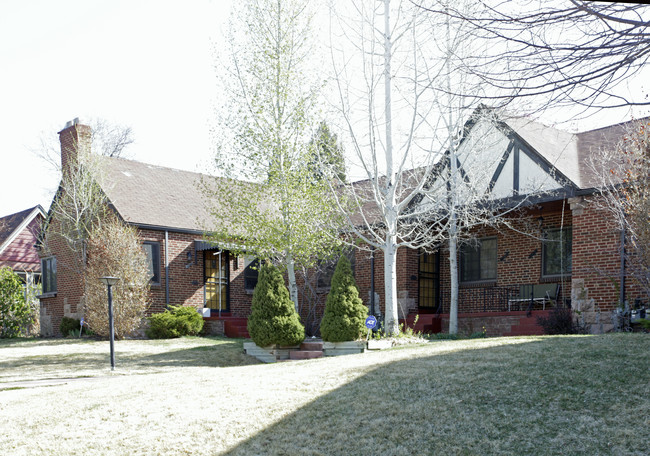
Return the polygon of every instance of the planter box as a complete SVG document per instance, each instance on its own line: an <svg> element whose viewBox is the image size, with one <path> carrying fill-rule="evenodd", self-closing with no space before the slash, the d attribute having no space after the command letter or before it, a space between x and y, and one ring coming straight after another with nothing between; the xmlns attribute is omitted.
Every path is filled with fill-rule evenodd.
<svg viewBox="0 0 650 456"><path fill-rule="evenodd" d="M245 353L256 358L265 363L273 363L279 360L285 360L290 358L290 352L293 351L299 350L299 345L289 346L269 345L271 346L261 347L257 346L254 342L244 342L244 349Z"/></svg>
<svg viewBox="0 0 650 456"><path fill-rule="evenodd" d="M323 352L324 356L336 356L343 355L364 353L366 349L366 341L347 341L345 342L323 342Z"/></svg>
<svg viewBox="0 0 650 456"><path fill-rule="evenodd" d="M387 349L392 347L392 342L388 340L383 339L375 340L372 339L367 341L367 349L370 350L378 350Z"/></svg>

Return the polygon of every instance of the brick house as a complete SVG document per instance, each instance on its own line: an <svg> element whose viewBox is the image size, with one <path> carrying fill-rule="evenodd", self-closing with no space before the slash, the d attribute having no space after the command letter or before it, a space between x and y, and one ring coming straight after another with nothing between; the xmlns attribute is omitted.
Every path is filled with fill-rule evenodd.
<svg viewBox="0 0 650 456"><path fill-rule="evenodd" d="M633 303L645 299L638 285L628 276L621 247L621 233L614 225L610 214L599 205L598 178L588 164L590 156L601 148L615 146L628 131L632 123L628 122L582 133L572 134L521 118L513 118L488 125L470 124L464 143L475 144L474 137L492 137L491 153L497 160L487 160L489 181L481 183L494 199L513 200L535 193L526 204L517 220L528 220L527 234L512 230L478 229L474 233L479 243L462 246L459 255L459 332L469 333L484 330L490 335L542 334L535 317L548 313L548 301L569 305L578 312L588 331L597 333L612 329L611 311L621 302ZM444 245L432 254L405 249L398 252L398 293L401 308L406 309L403 316L410 324L418 316L417 330L446 331L449 319L449 258ZM382 298L383 287L382 278L376 277L376 289ZM461 163L470 149L461 146L459 154ZM379 255L376 268L381 272L383 265Z"/></svg>
<svg viewBox="0 0 650 456"><path fill-rule="evenodd" d="M5 216L0 218L0 267L8 267L18 274L26 287L38 286L41 282L41 263L36 249L37 237L46 214L42 206L38 205L19 212Z"/></svg>
<svg viewBox="0 0 650 456"><path fill-rule="evenodd" d="M249 312L252 292L257 280L257 271L250 267L254 259L248 257L238 258L233 256L224 248L204 241L205 227L209 225L211 215L205 206L199 186L202 178L201 174L161 167L124 159L102 157L100 184L112 207L125 222L137 228L144 249L148 256L152 275L150 313L163 311L168 305L190 305L202 310L211 331L232 335L245 334L246 318ZM61 239L50 239L50 251L41 251L43 271L49 271L54 280L44 283L41 298L41 330L43 335L58 335L60 322L63 316L78 318L83 316L83 281L95 279L81 277L76 262L78 258ZM59 133L61 144L62 170L66 167L71 155L80 150L90 151L91 129L75 120Z"/></svg>
<svg viewBox="0 0 650 456"><path fill-rule="evenodd" d="M525 215L537 225L538 236L488 229L477 231L478 243L464 246L460 254L459 331L470 333L484 328L489 335L532 334L541 332L533 317L548 312L545 299L534 299L539 285L553 301L569 303L583 316L591 331L604 331L611 327L608 315L620 298L632 301L639 296L639 290L630 279L619 291L616 286L626 275L621 259L620 235L609 222L608 214L598 208L596 182L585 164L593 148L615 144L625 132L626 123L578 134L572 134L522 119L510 119L496 124L470 125L466 151L470 151L471 135L492 135L494 142L491 152L496 158L490 179L483 184L497 198L512 198L541 187L545 192L525 209ZM191 305L202 311L212 331L233 336L244 335L252 294L257 278L252 257L237 257L229 253L227 245L215 245L205 241L204 234L210 226L210 216L199 188L203 175L117 158L104 158L101 185L111 205L124 221L137 228L149 258L152 275L152 312L162 311L168 305ZM418 314L418 330L444 331L448 322L449 300L449 263L444 244L433 254L403 248L398 251L398 295L402 318L411 323ZM73 257L62 244L53 243L52 252L41 252L43 268L54 279L45 283L41 300L41 324L43 335L56 335L62 316L83 316L83 278L74 270ZM355 274L361 296L369 307L373 296L377 315L383 314L384 292L382 255L357 249L353 255ZM90 148L90 128L72 121L59 133L62 147L62 167L77 148ZM318 292L327 293L327 281L319 281ZM316 317L322 314L322 299Z"/></svg>

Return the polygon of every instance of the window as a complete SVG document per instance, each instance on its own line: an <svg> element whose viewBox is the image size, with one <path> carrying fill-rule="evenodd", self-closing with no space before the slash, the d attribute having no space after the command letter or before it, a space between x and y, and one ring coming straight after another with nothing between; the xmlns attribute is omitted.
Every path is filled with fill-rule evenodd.
<svg viewBox="0 0 650 456"><path fill-rule="evenodd" d="M245 290L254 290L257 284L258 280L259 273L260 263L258 259L250 259L250 261L247 257L245 261L247 265L244 270L244 284Z"/></svg>
<svg viewBox="0 0 650 456"><path fill-rule="evenodd" d="M421 248L418 255L418 289L419 287L418 304L419 307L432 309L437 307L439 303L439 266L440 260L438 252L432 253L428 253Z"/></svg>
<svg viewBox="0 0 650 456"><path fill-rule="evenodd" d="M157 242L149 242L147 241L143 243L142 247L147 257L149 272L151 279L151 283L158 285L160 284L160 244Z"/></svg>
<svg viewBox="0 0 650 456"><path fill-rule="evenodd" d="M466 282L496 280L497 276L497 238L487 238L479 240L477 244L465 245L461 248L461 281Z"/></svg>
<svg viewBox="0 0 650 456"><path fill-rule="evenodd" d="M42 291L44 294L49 293L53 293L57 291L56 268L56 257L49 257L41 259L41 269L42 287Z"/></svg>
<svg viewBox="0 0 650 456"><path fill-rule="evenodd" d="M318 275L318 282L317 284L318 288L327 288L331 287L331 281L335 271L339 258L320 263L321 270ZM355 252L352 248L343 253L347 258L350 262L353 275L354 277L355 269Z"/></svg>
<svg viewBox="0 0 650 456"><path fill-rule="evenodd" d="M572 270L572 227L549 230L545 232L545 238L543 242L542 257L542 276L549 276L570 275Z"/></svg>

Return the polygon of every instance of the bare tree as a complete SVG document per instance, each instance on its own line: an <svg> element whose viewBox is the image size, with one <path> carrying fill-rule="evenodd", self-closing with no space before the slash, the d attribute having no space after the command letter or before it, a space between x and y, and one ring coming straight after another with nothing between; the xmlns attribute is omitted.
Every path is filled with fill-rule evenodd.
<svg viewBox="0 0 650 456"><path fill-rule="evenodd" d="M468 24L467 32L475 42L484 42L483 52L463 58L463 70L476 76L491 90L486 96L492 105L514 102L520 107L525 105L528 110L549 107L566 106L601 109L606 108L650 105L647 94L643 97L623 93L620 89L647 65L650 54L650 6L638 3L580 1L480 0L471 12L447 1L434 0L412 0L431 15L447 15Z"/></svg>
<svg viewBox="0 0 650 456"><path fill-rule="evenodd" d="M130 334L140 321L147 304L149 281L146 264L147 260L133 229L129 228L110 207L108 199L101 185L107 183L102 177L102 161L107 158L92 153L91 144L92 131L90 127L75 123L61 132L61 180L50 209L41 237L41 245L45 252L57 255L57 266L79 275L85 303L85 310L89 314L92 327L101 335L105 325L100 316L105 299L99 297L102 286L96 278L109 272L117 273L124 281L119 293L124 305L120 335Z"/></svg>
<svg viewBox="0 0 650 456"><path fill-rule="evenodd" d="M93 118L83 122L90 127L90 139L91 149L98 155L117 158L119 157L126 158L128 155L128 147L135 142L133 131L130 126L112 123L102 118ZM38 144L32 148L32 152L40 158L46 161L51 167L61 173L61 151L58 138L53 136L50 131L42 133L38 140ZM79 118L75 120L79 123Z"/></svg>
<svg viewBox="0 0 650 456"><path fill-rule="evenodd" d="M381 250L384 256L385 326L389 333L398 332L398 310L396 268L397 250L402 247L427 250L448 249L451 281L450 333L457 333L459 246L474 239L478 227L507 226L530 234L526 224L509 215L519 212L536 193L556 191L562 184L550 175L541 174L521 183L521 188L495 187L493 179L499 166L507 159L511 136L501 111L481 105L487 93L481 79L464 70L465 57L481 51L480 44L473 41L466 22L451 15L426 15L410 1L385 0L381 2L353 2L352 12L357 13L358 19L338 15L332 27L332 57L340 111L362 180L353 184L334 188L353 209L347 212L349 229L357 235L367 247ZM347 47L335 41L340 37L353 41ZM468 11L475 7L470 1L461 6Z"/></svg>
<svg viewBox="0 0 650 456"><path fill-rule="evenodd" d="M115 307L115 336L119 339L132 335L140 328L149 302L149 282L151 277L146 256L143 251L135 228L127 226L115 215L109 214L95 224L88 240L88 257L86 273L84 311L89 327L97 334L104 337L109 337L109 326L106 295L106 286L97 278L108 275L121 278L114 288L115 298L119 305Z"/></svg>

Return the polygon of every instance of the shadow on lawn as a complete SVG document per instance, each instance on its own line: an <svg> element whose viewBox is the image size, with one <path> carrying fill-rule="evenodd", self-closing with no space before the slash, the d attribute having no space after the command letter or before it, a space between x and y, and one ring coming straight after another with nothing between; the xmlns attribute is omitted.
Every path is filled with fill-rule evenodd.
<svg viewBox="0 0 650 456"><path fill-rule="evenodd" d="M320 397L229 451L227 455L270 454L305 455L386 455L585 454L646 454L646 440L630 431L641 430L639 417L650 408L649 397L632 397L627 392L644 382L648 386L646 366L638 361L650 348L650 338L631 341L628 337L598 336L575 338L547 338L518 344L487 347L400 361L382 365L332 392Z"/></svg>
<svg viewBox="0 0 650 456"><path fill-rule="evenodd" d="M156 371L162 368L174 367L181 369L185 367L227 367L259 364L259 361L244 354L241 340L221 339L207 345L195 346L169 351L162 350L158 353L148 353L130 349L119 341L115 342L116 369L126 371L131 369ZM111 361L108 341L51 339L37 341L31 341L25 347L29 349L25 353L38 352L39 347L45 345L59 346L63 344L78 345L103 343L106 351L83 350L66 353L64 349L58 353L29 355L3 360L0 352L0 381L7 376L32 380L32 376L65 377L74 376L75 372L83 372L88 375L97 370L105 370ZM13 345L3 343L0 347L9 347Z"/></svg>
<svg viewBox="0 0 650 456"><path fill-rule="evenodd" d="M143 356L137 355L128 357L128 362L133 365L139 367L176 367L180 368L187 367L231 367L258 364L262 363L254 358L244 354L242 342L236 341L222 341L218 344L168 351L163 353Z"/></svg>

